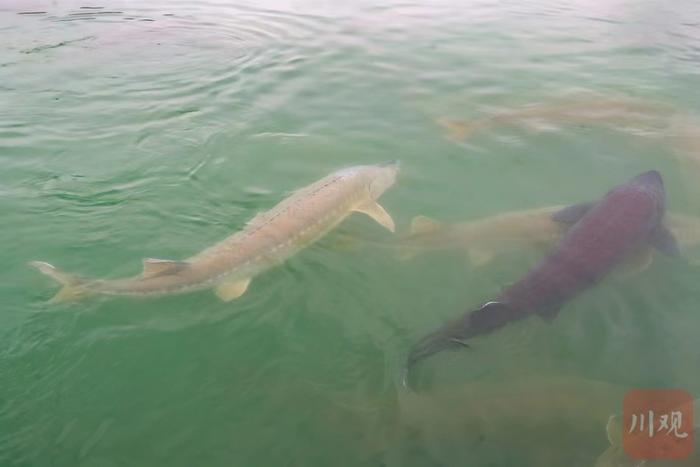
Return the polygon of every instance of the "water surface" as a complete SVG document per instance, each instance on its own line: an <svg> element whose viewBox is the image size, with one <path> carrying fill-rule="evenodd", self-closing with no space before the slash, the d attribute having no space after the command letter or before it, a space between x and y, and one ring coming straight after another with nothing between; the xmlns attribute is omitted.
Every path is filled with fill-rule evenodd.
<svg viewBox="0 0 700 467"><path fill-rule="evenodd" d="M525 273L544 252L532 250L504 254L485 267L474 268L459 251L434 252L403 262L385 245L392 237L363 216L352 216L339 230L378 241L349 248L337 232L254 281L242 299L223 304L210 292L146 300L108 299L50 306L54 285L25 264L38 258L86 275L111 278L139 272L141 257L184 258L223 238L294 190L344 166L401 159L402 174L381 202L404 231L415 214L459 222L507 211L591 200L638 173L653 168L664 174L670 210L700 216L695 116L700 108L700 9L696 2L627 1L431 2L425 5L395 1L336 4L312 0L247 2L204 1L106 2L0 1L0 208L4 251L0 282L0 464L9 466L216 465L256 466L501 465L591 465L607 446L605 422L627 387L681 387L698 396L699 271L690 263L659 257L648 270L625 280L611 279L573 301L551 325L533 318L476 342L472 351L441 355L422 366L415 378L420 394L406 394L398 378L406 351L419 336L459 311L483 302ZM439 119L473 120L517 108L588 96L642 100L670 109L643 123L544 120L539 126L497 125L459 142L449 138ZM479 413L480 401L491 400L499 410Z"/></svg>

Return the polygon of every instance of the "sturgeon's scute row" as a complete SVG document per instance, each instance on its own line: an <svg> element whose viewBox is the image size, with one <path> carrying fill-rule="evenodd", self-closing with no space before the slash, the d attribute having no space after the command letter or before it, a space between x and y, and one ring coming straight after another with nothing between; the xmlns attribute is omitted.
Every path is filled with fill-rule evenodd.
<svg viewBox="0 0 700 467"><path fill-rule="evenodd" d="M243 295L252 278L264 271L283 262L330 231L353 212L365 213L392 232L395 228L392 218L376 201L394 183L399 166L396 160L378 165L350 167L337 171L318 181L295 192L270 210L257 215L239 232L187 259L178 261L148 258L143 260L143 273L134 277L110 280L88 279L60 271L47 262L35 261L29 263L64 286L51 301L58 302L97 294L106 295L153 296L174 294L212 288L222 300L228 301Z"/></svg>

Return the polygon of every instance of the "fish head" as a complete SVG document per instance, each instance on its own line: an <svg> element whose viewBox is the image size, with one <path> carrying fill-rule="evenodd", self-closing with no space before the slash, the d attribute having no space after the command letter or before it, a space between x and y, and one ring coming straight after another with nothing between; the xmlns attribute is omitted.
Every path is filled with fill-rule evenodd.
<svg viewBox="0 0 700 467"><path fill-rule="evenodd" d="M622 185L612 191L623 191L628 192L632 191L637 192L641 191L646 193L655 199L661 201L665 200L665 190L662 178L659 172L655 170L652 170L636 176L627 183Z"/></svg>
<svg viewBox="0 0 700 467"><path fill-rule="evenodd" d="M642 198L647 200L647 203L651 202L653 211L656 213L655 218L660 219L665 210L665 190L663 180L661 175L657 170L652 170L638 175L628 182L613 189L608 193L607 197L611 197L619 199L632 196L638 199Z"/></svg>
<svg viewBox="0 0 700 467"><path fill-rule="evenodd" d="M655 170L650 170L639 175L632 179L630 183L652 187L663 190L663 181L661 176L659 172Z"/></svg>
<svg viewBox="0 0 700 467"><path fill-rule="evenodd" d="M369 194L372 199L377 199L388 189L395 183L399 168L399 161L388 161L388 162L366 167L367 173L367 178L368 182L367 187Z"/></svg>
<svg viewBox="0 0 700 467"><path fill-rule="evenodd" d="M662 178L659 172L655 170L652 170L641 174L634 178L631 183L647 192L651 196L652 196L661 210L664 210L665 196L665 190Z"/></svg>

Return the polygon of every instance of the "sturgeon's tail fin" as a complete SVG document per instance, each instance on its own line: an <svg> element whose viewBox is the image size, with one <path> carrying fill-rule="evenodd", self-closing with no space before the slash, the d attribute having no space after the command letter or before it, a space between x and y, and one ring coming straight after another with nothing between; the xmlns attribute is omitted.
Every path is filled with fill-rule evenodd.
<svg viewBox="0 0 700 467"><path fill-rule="evenodd" d="M52 265L46 262L36 261L31 261L28 265L34 267L44 274L50 277L63 286L50 300L49 303L57 303L76 300L81 298L88 294L87 288L85 287L86 281L78 276L61 271L56 268Z"/></svg>
<svg viewBox="0 0 700 467"><path fill-rule="evenodd" d="M434 354L447 350L463 348L469 348L468 340L474 337L490 333L504 326L508 323L525 317L526 313L518 313L505 302L489 301L476 310L466 312L425 336L414 345L408 356L405 370L402 376L404 386L409 387L408 381L410 369L418 362Z"/></svg>

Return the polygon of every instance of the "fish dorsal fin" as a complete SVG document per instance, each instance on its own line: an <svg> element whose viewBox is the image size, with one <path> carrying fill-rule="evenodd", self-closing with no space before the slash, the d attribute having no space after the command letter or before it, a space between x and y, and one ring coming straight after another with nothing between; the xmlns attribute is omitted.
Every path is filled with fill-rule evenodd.
<svg viewBox="0 0 700 467"><path fill-rule="evenodd" d="M652 232L650 238L649 243L661 252L670 256L676 257L680 257L680 249L675 238L672 233L667 227L660 223Z"/></svg>
<svg viewBox="0 0 700 467"><path fill-rule="evenodd" d="M395 232L395 224L390 215L386 212L384 208L375 201L370 201L370 202L354 209L354 211L363 213L367 215L391 232Z"/></svg>
<svg viewBox="0 0 700 467"><path fill-rule="evenodd" d="M444 224L440 222L423 215L420 215L413 218L411 222L410 229L410 234L424 234L433 233L441 230L444 228Z"/></svg>
<svg viewBox="0 0 700 467"><path fill-rule="evenodd" d="M239 297L245 293L251 281L251 278L245 278L245 279L234 281L223 282L218 285L215 290L216 295L222 300L226 302L230 301Z"/></svg>
<svg viewBox="0 0 700 467"><path fill-rule="evenodd" d="M579 221L589 210L597 204L596 202L587 202L568 206L552 214L551 218L556 222L564 224L570 224L572 225Z"/></svg>
<svg viewBox="0 0 700 467"><path fill-rule="evenodd" d="M182 261L176 261L151 258L147 258L143 260L143 270L142 277L146 278L177 273L189 265L189 263Z"/></svg>

